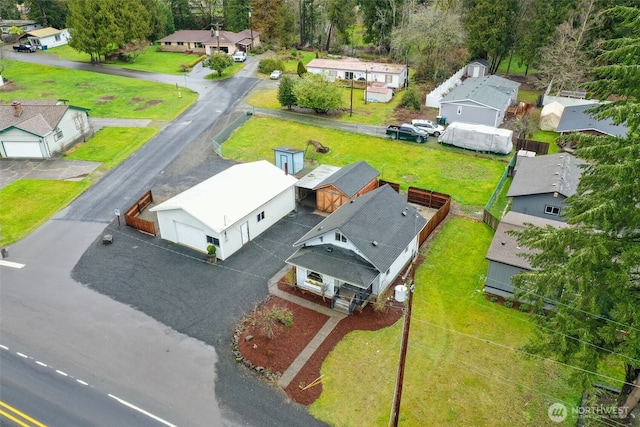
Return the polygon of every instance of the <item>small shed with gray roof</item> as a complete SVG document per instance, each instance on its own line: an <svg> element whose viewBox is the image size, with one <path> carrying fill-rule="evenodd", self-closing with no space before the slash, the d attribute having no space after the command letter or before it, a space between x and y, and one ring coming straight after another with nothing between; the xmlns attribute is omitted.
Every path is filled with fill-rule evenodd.
<svg viewBox="0 0 640 427"><path fill-rule="evenodd" d="M563 222L562 215L565 199L575 194L582 172L582 165L587 163L567 153L556 154L532 157L522 157L518 159L518 163L515 169L515 174L507 195L512 198L512 211Z"/></svg>
<svg viewBox="0 0 640 427"><path fill-rule="evenodd" d="M63 100L42 99L38 100L15 100L10 104L0 105L0 157L9 158L19 158L44 159L53 157L76 143L87 139L92 133L88 117L89 109L65 104Z"/></svg>
<svg viewBox="0 0 640 427"><path fill-rule="evenodd" d="M477 124L498 127L503 121L508 107L516 102L520 84L505 78L493 75L483 77L469 78L454 88L440 99L440 105L439 116L447 118L447 122L459 122L471 124Z"/></svg>
<svg viewBox="0 0 640 427"><path fill-rule="evenodd" d="M298 287L331 299L333 308L349 313L355 308L375 299L387 289L418 252L420 231L426 226L426 219L421 216L416 207L411 205L387 184L377 189L354 199L342 206L294 243L298 250L285 261L296 268L296 281Z"/></svg>
<svg viewBox="0 0 640 427"><path fill-rule="evenodd" d="M506 298L513 296L513 290L512 277L518 273L530 271L531 266L528 260L520 255L531 253L530 249L518 245L517 238L509 233L511 231L524 229L528 223L539 227L551 226L556 228L567 227L567 223L511 211L506 214L497 228L486 257L490 261L484 288L485 292Z"/></svg>
<svg viewBox="0 0 640 427"><path fill-rule="evenodd" d="M603 135L616 136L624 138L627 136L627 127L621 124L619 125L614 124L612 118L602 119L597 119L591 114L586 111L588 110L597 107L599 103L592 103L588 104L565 106L557 127L556 131L562 134L574 132L579 132L597 135Z"/></svg>
<svg viewBox="0 0 640 427"><path fill-rule="evenodd" d="M334 211L344 204L355 198L378 188L378 182L377 180L380 173L363 160L343 167L329 175L315 186L313 190L316 192L316 209L322 212L330 213Z"/></svg>

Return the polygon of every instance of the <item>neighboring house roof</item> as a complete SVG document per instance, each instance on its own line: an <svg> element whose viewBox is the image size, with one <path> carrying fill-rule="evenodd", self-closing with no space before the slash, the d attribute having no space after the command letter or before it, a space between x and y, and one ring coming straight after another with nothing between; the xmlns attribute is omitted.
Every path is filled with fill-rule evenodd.
<svg viewBox="0 0 640 427"><path fill-rule="evenodd" d="M510 211L503 218L498 226L487 254L486 258L493 261L525 269L530 270L531 266L528 260L518 255L521 254L533 253L529 248L519 246L516 237L508 233L508 231L515 230L521 230L526 228L526 224L531 224L540 227L544 227L548 225L558 228L567 227L567 223Z"/></svg>
<svg viewBox="0 0 640 427"><path fill-rule="evenodd" d="M320 165L300 179L296 184L297 187L302 188L313 190L322 182L328 178L331 175L339 171L341 168L337 166L325 165Z"/></svg>
<svg viewBox="0 0 640 427"><path fill-rule="evenodd" d="M385 272L400 255L426 224L426 219L419 214L417 209L406 202L404 198L397 193L389 185L385 185L354 199L339 208L296 242L293 246L302 246L308 241L325 234L337 231L344 235L375 268L379 272ZM354 253L349 252L347 259L354 260ZM311 247L304 247L302 253L309 252ZM340 271L329 270L331 275L340 273ZM328 263L327 268L331 269L332 263ZM333 277L342 277L337 275Z"/></svg>
<svg viewBox="0 0 640 427"><path fill-rule="evenodd" d="M316 58L311 60L306 67L309 68L317 68L331 70L339 70L365 72L400 74L406 69L406 65L402 64L392 64L360 61L355 58L346 58L338 60L328 59L320 59Z"/></svg>
<svg viewBox="0 0 640 427"><path fill-rule="evenodd" d="M290 175L286 175L282 170L265 160L234 165L187 190L150 209L152 211L164 211L181 209L207 226L217 232L221 232L249 214L295 184L297 179Z"/></svg>
<svg viewBox="0 0 640 427"><path fill-rule="evenodd" d="M158 40L159 43L170 42L188 42L195 43L218 44L218 37L209 30L181 30ZM246 39L251 39L251 30L244 30L238 33L236 33L229 31L221 30L218 31L220 44L234 44ZM260 33L254 30L253 33L254 38L258 37Z"/></svg>
<svg viewBox="0 0 640 427"><path fill-rule="evenodd" d="M515 101L517 91L520 85L519 83L494 75L467 79L459 85L454 88L441 99L440 103L452 103L467 100L498 110L504 109L513 101Z"/></svg>
<svg viewBox="0 0 640 427"><path fill-rule="evenodd" d="M472 65L477 64L484 66L486 68L490 67L489 66L489 62L485 59L482 58L478 59L477 59L469 63L468 65Z"/></svg>
<svg viewBox="0 0 640 427"><path fill-rule="evenodd" d="M65 30L59 30L55 28L51 27L45 27L47 28L38 29L29 31L24 33L25 35L29 35L29 36L41 38L61 33Z"/></svg>
<svg viewBox="0 0 640 427"><path fill-rule="evenodd" d="M585 131L594 131L613 136L627 137L627 127L623 125L615 125L610 118L600 120L595 118L590 114L585 111L599 105L597 102L589 104L566 106L564 110L556 131L559 132Z"/></svg>
<svg viewBox="0 0 640 427"><path fill-rule="evenodd" d="M514 178L506 196L510 197L558 192L564 196L569 197L575 194L582 171L581 165L587 164L582 160L577 158L567 153L530 157L522 157L518 159L518 164Z"/></svg>
<svg viewBox="0 0 640 427"><path fill-rule="evenodd" d="M40 136L45 136L52 132L58 125L63 116L69 109L73 109L86 112L90 110L84 108L67 105L58 105L56 100L17 100L12 104L0 104L0 132L4 131L10 128L16 128Z"/></svg>
<svg viewBox="0 0 640 427"><path fill-rule="evenodd" d="M387 87L383 87L373 86L372 84L372 86L368 88L367 92L370 93L374 93L387 94L388 92L392 92L392 89Z"/></svg>
<svg viewBox="0 0 640 427"><path fill-rule="evenodd" d="M316 186L314 190L331 185L337 188L349 197L353 197L364 187L371 181L379 176L379 172L364 161L360 161L343 167L338 171L330 175Z"/></svg>

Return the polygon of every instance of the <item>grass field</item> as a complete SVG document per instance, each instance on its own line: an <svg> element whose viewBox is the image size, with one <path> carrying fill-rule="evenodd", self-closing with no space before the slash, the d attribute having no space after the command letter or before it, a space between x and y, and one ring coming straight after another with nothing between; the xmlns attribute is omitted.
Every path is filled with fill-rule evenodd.
<svg viewBox="0 0 640 427"><path fill-rule="evenodd" d="M135 62L126 62L118 60L111 60L103 64L116 67L157 73L178 75L185 74L184 68L193 61L197 59L199 55L193 54L189 55L175 52L164 52L158 51L158 46L146 46L135 60ZM39 53L56 56L61 59L82 62L90 62L90 55L85 53L81 53L66 45L38 52Z"/></svg>
<svg viewBox="0 0 640 427"><path fill-rule="evenodd" d="M567 372L554 363L526 357L515 349L526 343L532 331L532 324L526 314L486 301L482 294L483 279L487 269L486 252L493 234L486 225L457 217L449 221L428 247L421 250L427 257L416 273L414 301L400 414L400 426L534 426L554 425L547 416L548 405L559 401L570 407L579 403L580 393L567 385ZM325 377L322 396L309 408L313 415L333 425L346 426L386 426L389 418L397 371L402 325L398 321L393 327L373 332L352 332L339 343L323 364L322 371Z"/></svg>
<svg viewBox="0 0 640 427"><path fill-rule="evenodd" d="M315 139L332 149L328 154L314 154L313 164L326 164L342 166L365 159L369 164L380 172L382 179L400 183L404 190L410 185L450 194L457 201L465 205L484 206L504 171L506 163L488 158L474 156L470 153L454 150L443 149L432 139L426 144L405 143L387 139L348 133L290 122L261 117L254 117L238 130L223 144L223 156L241 161L272 160L273 156L272 148L283 144L304 150L308 139Z"/></svg>
<svg viewBox="0 0 640 427"><path fill-rule="evenodd" d="M6 68L3 74L4 78L11 81L0 90L0 102L9 103L14 99L38 99L42 98L65 99L72 105L91 109L90 114L94 117L142 118L170 121L181 113L197 99L197 93L183 87L180 98L174 85L157 83L128 78L21 62L17 61L6 61Z"/></svg>

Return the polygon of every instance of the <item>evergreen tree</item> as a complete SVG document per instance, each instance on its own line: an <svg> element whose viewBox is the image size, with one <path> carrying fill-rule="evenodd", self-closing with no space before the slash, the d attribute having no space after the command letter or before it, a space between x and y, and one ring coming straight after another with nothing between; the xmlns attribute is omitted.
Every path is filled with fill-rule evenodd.
<svg viewBox="0 0 640 427"><path fill-rule="evenodd" d="M282 107L286 107L290 110L296 104L297 100L295 94L293 90L294 86L294 80L289 76L283 76L281 80L280 84L278 88L278 95L277 93L278 100Z"/></svg>

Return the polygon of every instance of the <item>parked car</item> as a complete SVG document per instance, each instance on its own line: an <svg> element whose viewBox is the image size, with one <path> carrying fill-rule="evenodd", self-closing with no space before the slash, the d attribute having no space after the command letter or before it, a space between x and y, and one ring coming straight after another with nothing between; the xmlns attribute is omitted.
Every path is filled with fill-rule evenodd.
<svg viewBox="0 0 640 427"><path fill-rule="evenodd" d="M36 47L29 44L18 44L20 45L15 45L13 46L13 50L19 52L27 52L31 53L36 51Z"/></svg>
<svg viewBox="0 0 640 427"><path fill-rule="evenodd" d="M445 129L443 126L436 124L429 120L415 119L411 121L413 125L420 128L424 130L431 136L439 137L443 133Z"/></svg>
<svg viewBox="0 0 640 427"><path fill-rule="evenodd" d="M389 125L386 130L386 134L394 139L414 141L420 143L425 142L428 138L427 132L417 127L410 124L405 123L401 125Z"/></svg>
<svg viewBox="0 0 640 427"><path fill-rule="evenodd" d="M280 70L274 70L270 75L270 79L274 80L278 80L281 76L283 72Z"/></svg>
<svg viewBox="0 0 640 427"><path fill-rule="evenodd" d="M246 52L240 51L238 51L234 53L233 58L234 62L245 62L247 57Z"/></svg>

